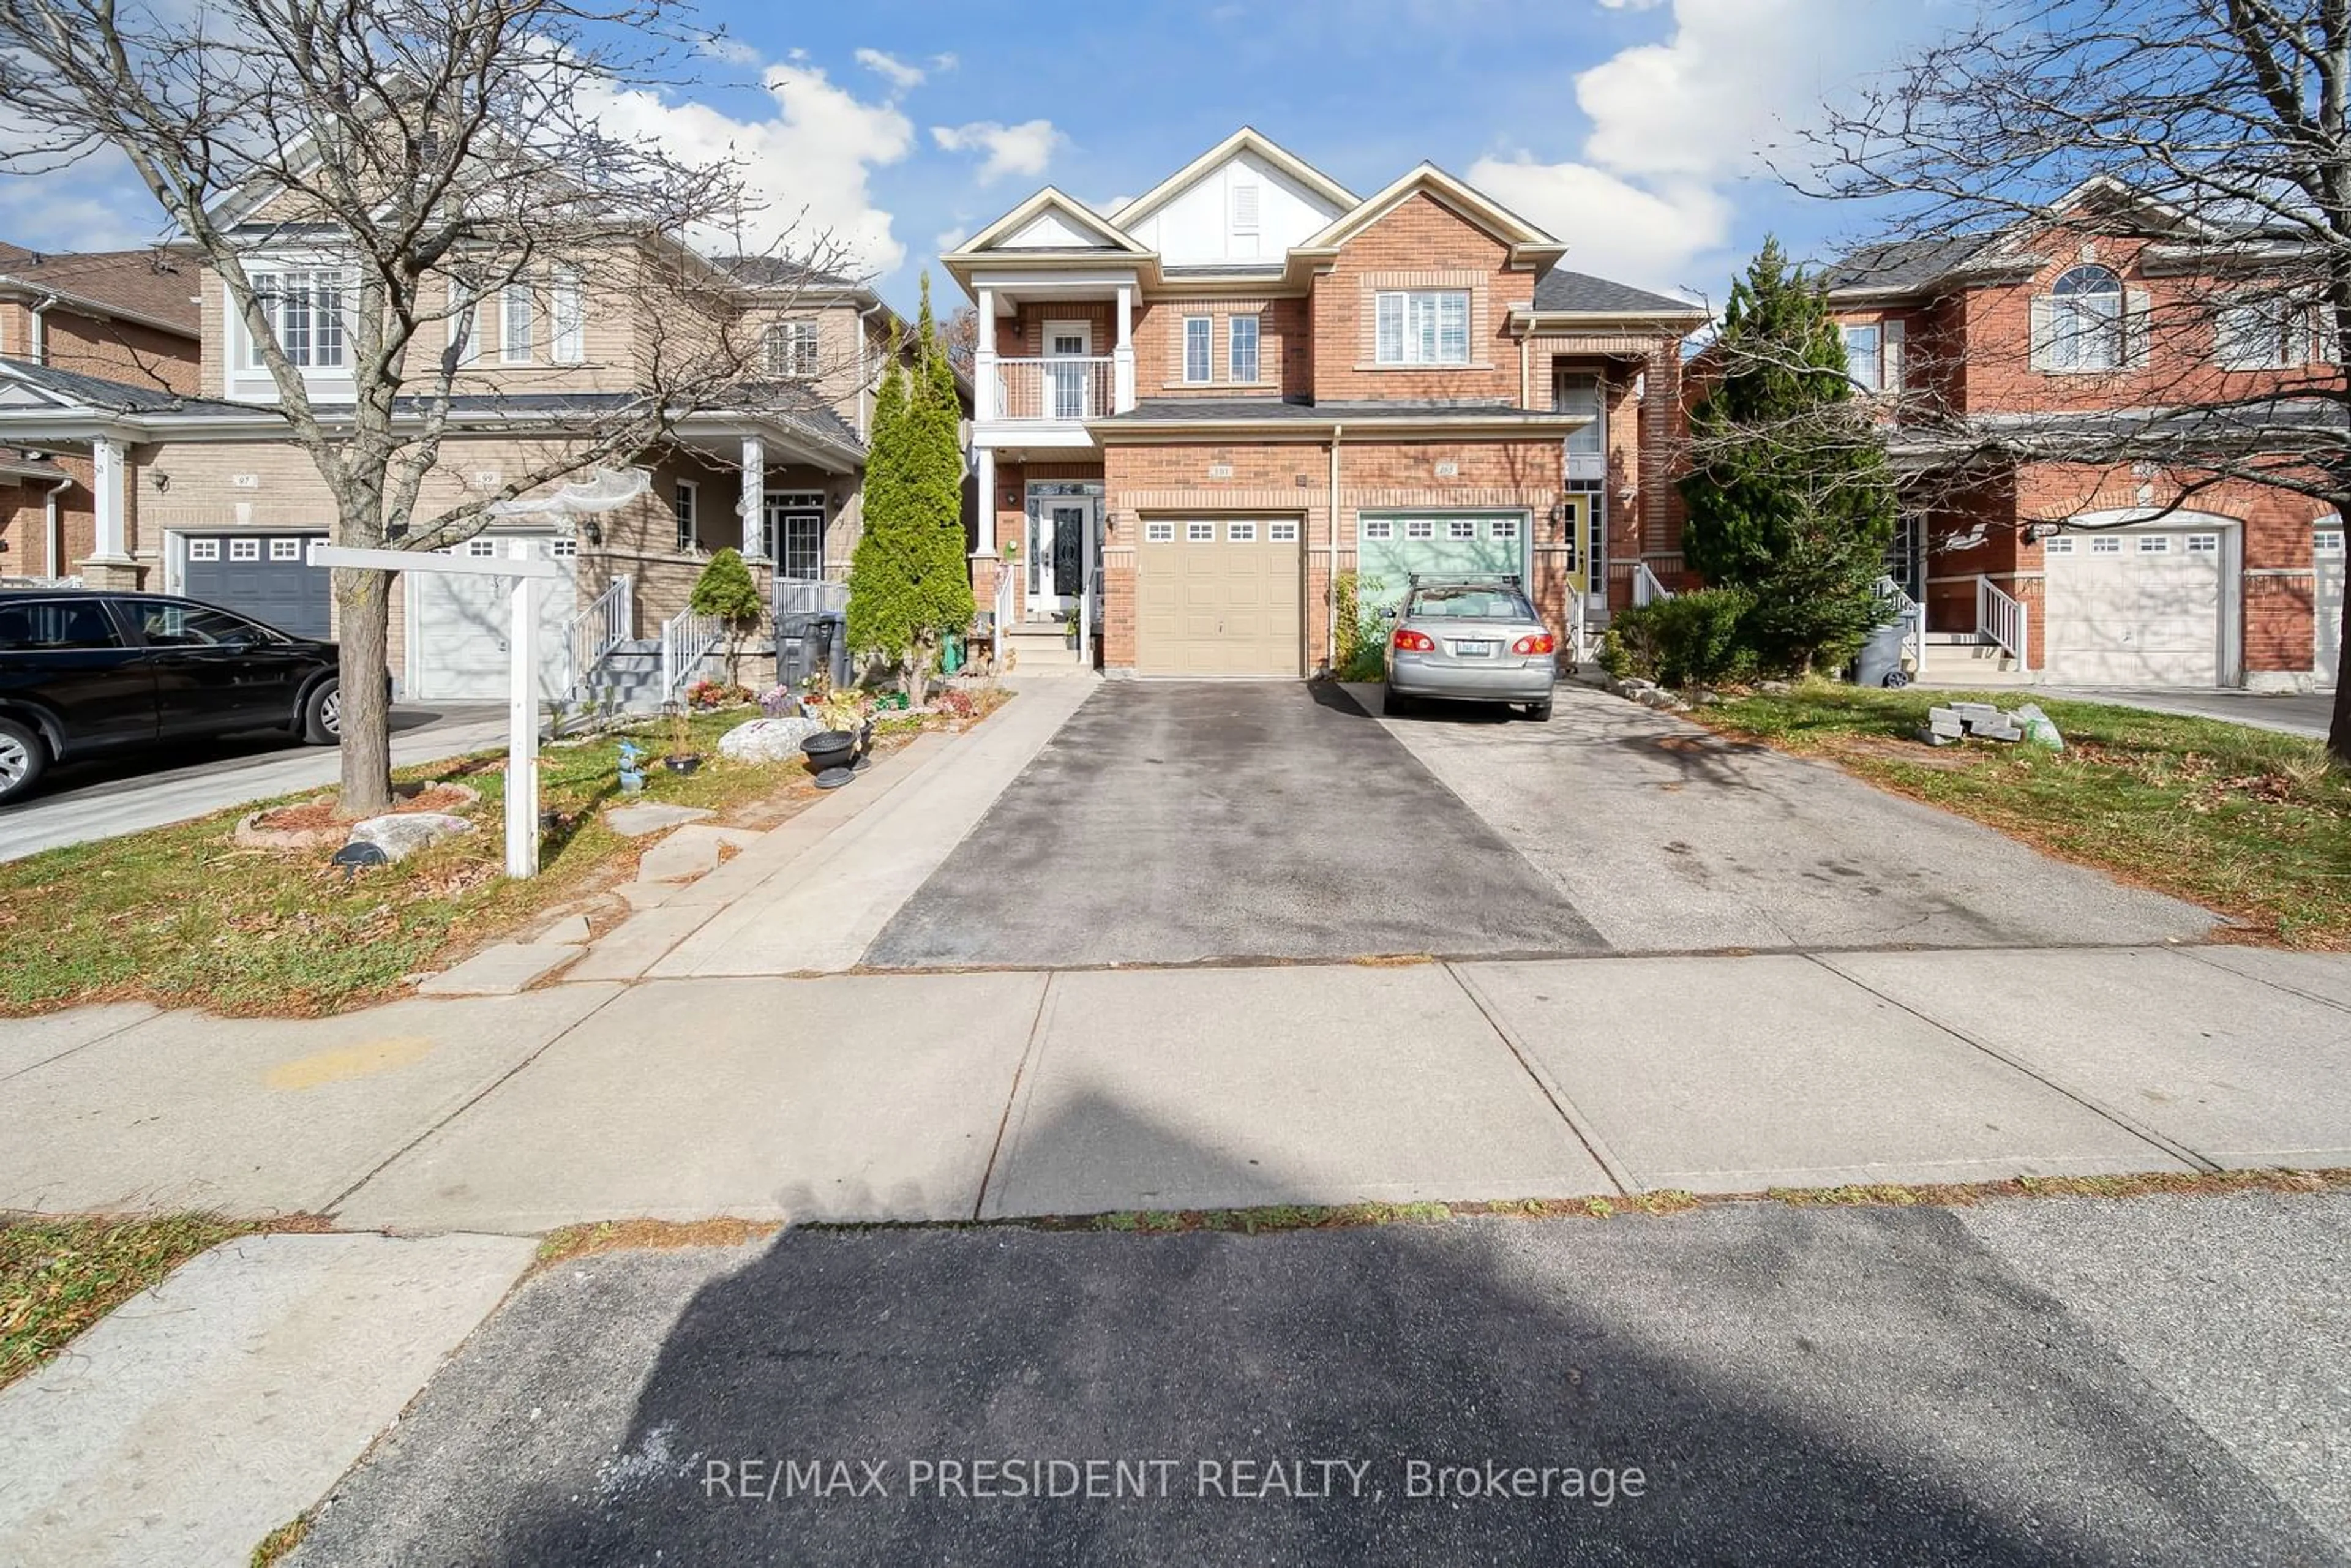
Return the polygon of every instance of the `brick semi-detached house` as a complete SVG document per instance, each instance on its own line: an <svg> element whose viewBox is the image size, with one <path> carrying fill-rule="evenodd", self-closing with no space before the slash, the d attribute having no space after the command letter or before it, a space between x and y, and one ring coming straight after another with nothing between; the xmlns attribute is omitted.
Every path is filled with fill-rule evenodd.
<svg viewBox="0 0 2351 1568"><path fill-rule="evenodd" d="M0 361L12 361L66 376L91 377L160 395L195 392L200 380L198 271L190 257L167 248L96 253L45 254L0 242ZM88 450L16 446L0 438L0 579L49 582L78 578L97 549L94 477Z"/></svg>
<svg viewBox="0 0 2351 1568"><path fill-rule="evenodd" d="M1547 621L1567 632L1628 595L1640 565L1678 572L1679 507L1664 466L1677 417L1681 341L1704 316L1687 304L1561 268L1568 246L1464 183L1426 163L1366 198L1246 128L1114 211L1101 214L1048 186L942 259L978 308L974 443L980 503L973 554L975 585L1021 663L1054 659L1068 617L1079 620L1087 657L1113 674L1301 676L1332 662L1334 598L1344 573L1358 573L1367 600L1400 593L1408 573L1473 570L1522 573Z"/></svg>
<svg viewBox="0 0 2351 1568"><path fill-rule="evenodd" d="M679 665L710 633L688 641L687 596L714 549L739 546L765 592L778 576L812 584L804 600L834 603L860 529L860 497L872 394L891 354L904 350L904 326L863 284L773 259L664 251L612 255L585 272L553 262L478 303L441 456L424 483L417 515L424 518L544 466L601 408L638 399L654 356L675 350L685 326L655 318L681 286L632 287L639 266L684 273L696 298L725 317L756 354L740 405L689 413L658 447L614 461L650 480L635 500L604 514L511 510L456 549L502 554L517 541L570 569L541 592L542 693L550 699L600 688L649 701L667 642ZM277 392L217 276L186 256L141 284L140 311L122 302L129 258L61 256L36 267L0 251L0 575L80 577L90 587L188 593L308 636L334 633L328 573L305 559L336 513L308 455L288 439ZM246 267L270 288L276 329L328 425L350 403L356 263L340 259L334 234L257 210L241 222ZM423 574L394 579L389 665L405 701L504 700L507 690L504 590L489 578ZM62 553L44 554L44 504L54 480L65 477ZM417 346L411 376L423 386L450 334L434 326ZM21 300L54 283L44 351ZM742 667L754 676L769 667L758 652ZM179 336L161 330L176 299Z"/></svg>
<svg viewBox="0 0 2351 1568"><path fill-rule="evenodd" d="M2144 433L2212 400L2280 399L2276 417L2291 416L2294 394L2344 372L2326 361L2331 338L2266 265L2269 235L2207 225L2100 181L2059 204L2064 221L1867 248L1827 269L1828 296L1842 323L1852 377L1882 400L1914 519L1897 572L1928 617L1924 678L2298 690L2335 681L2345 579L2344 522L2322 504L2282 489L2162 462L2052 461L2095 456L2064 433ZM2258 417L2225 427L2236 450L2262 451Z"/></svg>

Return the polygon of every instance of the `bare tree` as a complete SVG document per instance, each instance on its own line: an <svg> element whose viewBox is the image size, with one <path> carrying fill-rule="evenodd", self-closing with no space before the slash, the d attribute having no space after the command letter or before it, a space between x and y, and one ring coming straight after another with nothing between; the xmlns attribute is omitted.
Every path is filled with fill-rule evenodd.
<svg viewBox="0 0 2351 1568"><path fill-rule="evenodd" d="M2078 373L2040 407L2026 394L1990 414L1956 387L2051 352L2070 352L2064 332L2105 327L2095 311L1948 342L1911 342L1899 428L1888 439L1930 510L2005 469L2074 476L2084 497L2128 480L2152 517L2218 489L2255 485L2351 512L2351 5L2343 0L1991 0L1972 21L1838 105L1809 140L1810 168L1782 172L1807 193L1868 204L1891 243L1946 248L1954 280L1985 279L2084 251L2159 262L2163 287L2116 300L2112 385ZM2338 680L2329 750L2351 766L2351 688ZM2067 507L2054 497L2026 523L2059 521Z"/></svg>
<svg viewBox="0 0 2351 1568"><path fill-rule="evenodd" d="M691 413L807 393L775 376L732 269L712 266L692 245L696 235L742 235L752 211L735 165L682 162L649 140L611 133L602 121L615 93L666 82L700 41L687 9L664 0L208 0L201 6L121 7L113 0L0 0L0 104L31 136L1 167L47 167L111 146L126 156L184 243L219 279L276 391L287 437L310 457L333 497L337 544L434 550L478 532L504 502L653 448ZM347 812L388 807L387 573L339 570L333 580L342 654L341 798ZM445 461L468 420L497 416L510 393L582 388L627 392L567 406L559 439L540 440L497 487L450 500ZM581 370L548 371L535 385L483 373L480 307L494 298L568 347ZM627 340L584 343L583 300L627 299ZM811 276L842 260L826 235L791 235L776 245ZM349 374L325 402L309 376L329 336ZM770 286L757 301L765 314L788 302Z"/></svg>

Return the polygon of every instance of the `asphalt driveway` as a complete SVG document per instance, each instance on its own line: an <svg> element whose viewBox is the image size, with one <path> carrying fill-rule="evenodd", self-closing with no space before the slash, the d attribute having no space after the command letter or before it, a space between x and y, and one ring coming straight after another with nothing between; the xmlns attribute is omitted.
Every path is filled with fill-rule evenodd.
<svg viewBox="0 0 2351 1568"><path fill-rule="evenodd" d="M1573 902L1337 688L1293 683L1123 683L1105 684L1072 717L876 938L863 962L877 968L969 965L1062 967L1123 963L1183 963L1230 957L1333 958L1410 953L1460 956L1589 952L1603 946Z"/></svg>

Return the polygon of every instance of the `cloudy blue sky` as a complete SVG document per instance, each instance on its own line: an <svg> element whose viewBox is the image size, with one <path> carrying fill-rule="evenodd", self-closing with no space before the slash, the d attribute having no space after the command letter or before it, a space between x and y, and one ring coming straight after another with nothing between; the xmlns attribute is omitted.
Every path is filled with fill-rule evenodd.
<svg viewBox="0 0 2351 1568"><path fill-rule="evenodd" d="M703 17L726 36L697 67L698 83L659 99L632 94L611 110L698 157L735 151L757 168L773 211L853 242L892 299L911 305L916 277L939 253L1046 182L1102 205L1144 189L1240 124L1250 123L1359 192L1372 192L1425 158L1472 179L1569 243L1567 266L1654 287L1698 289L1719 300L1732 268L1772 229L1801 254L1831 251L1862 215L1796 198L1759 168L1759 157L1830 96L1896 60L1971 0L1208 0L1205 3L1050 4L1036 0L869 0L824 5L709 0ZM43 178L0 176L0 236L39 248L95 248L152 240L158 220L143 192L104 164Z"/></svg>

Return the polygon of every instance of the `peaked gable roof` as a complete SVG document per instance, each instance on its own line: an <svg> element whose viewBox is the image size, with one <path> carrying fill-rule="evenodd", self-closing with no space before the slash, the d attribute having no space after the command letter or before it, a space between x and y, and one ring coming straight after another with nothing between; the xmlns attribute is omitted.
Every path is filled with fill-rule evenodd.
<svg viewBox="0 0 2351 1568"><path fill-rule="evenodd" d="M165 248L85 253L42 253L0 241L0 286L14 285L54 294L72 302L132 317L193 339L200 333L200 310L194 299L200 283L193 258Z"/></svg>
<svg viewBox="0 0 2351 1568"><path fill-rule="evenodd" d="M1357 205L1360 198L1328 175L1246 124L1144 193L1127 202L1110 216L1120 225L1131 225L1167 204L1203 176L1243 152L1250 153L1343 212Z"/></svg>
<svg viewBox="0 0 2351 1568"><path fill-rule="evenodd" d="M963 243L950 256L967 258L980 253L1025 248L1007 243L1035 221L1050 214L1099 238L1098 246L1074 247L1059 246L1038 248L1065 252L1073 249L1096 249L1131 256L1147 254L1146 249L1109 221L1052 185L1047 185Z"/></svg>
<svg viewBox="0 0 2351 1568"><path fill-rule="evenodd" d="M1557 260L1568 247L1562 242L1464 181L1426 161L1380 192L1359 204L1299 248L1311 251L1333 251L1416 195L1426 194L1510 246L1511 260L1546 264Z"/></svg>
<svg viewBox="0 0 2351 1568"><path fill-rule="evenodd" d="M1594 276L1552 267L1538 277L1531 300L1534 313L1645 316L1656 316L1703 319L1706 310L1690 301L1642 289Z"/></svg>

